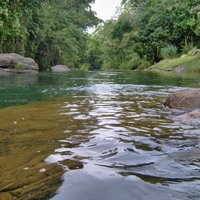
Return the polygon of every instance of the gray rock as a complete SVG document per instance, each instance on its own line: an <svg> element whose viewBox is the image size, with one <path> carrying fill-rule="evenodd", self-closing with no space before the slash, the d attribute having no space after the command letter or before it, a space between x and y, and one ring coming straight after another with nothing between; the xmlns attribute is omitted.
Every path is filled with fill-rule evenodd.
<svg viewBox="0 0 200 200"><path fill-rule="evenodd" d="M167 98L163 105L166 107L173 108L182 108L191 110L200 108L200 89L196 89L194 90L182 91L176 92L168 97Z"/></svg>
<svg viewBox="0 0 200 200"><path fill-rule="evenodd" d="M68 67L64 65L58 65L51 67L51 72L58 72L56 73L65 72L69 72L71 69Z"/></svg>
<svg viewBox="0 0 200 200"><path fill-rule="evenodd" d="M178 73L182 73L185 72L185 68L183 66L179 66L175 68L174 71Z"/></svg>
<svg viewBox="0 0 200 200"><path fill-rule="evenodd" d="M3 68L8 68L22 70L26 69L27 70L31 70L38 71L38 64L31 58L24 57L15 53L0 53L0 67Z"/></svg>
<svg viewBox="0 0 200 200"><path fill-rule="evenodd" d="M200 124L200 109L197 109L189 113L186 113L182 115L175 117L175 120L180 122L184 124L195 126L199 126Z"/></svg>

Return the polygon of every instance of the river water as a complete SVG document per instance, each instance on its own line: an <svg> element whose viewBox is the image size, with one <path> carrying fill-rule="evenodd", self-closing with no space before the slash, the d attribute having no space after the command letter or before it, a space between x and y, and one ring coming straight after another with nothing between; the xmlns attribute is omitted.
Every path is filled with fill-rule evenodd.
<svg viewBox="0 0 200 200"><path fill-rule="evenodd" d="M49 74L0 76L0 83L0 195L0 199L18 199L22 200L35 199L70 200L143 200L151 199L158 200L200 200L200 127L182 124L172 119L185 111L164 108L162 104L168 95L176 91L198 87L200 83L199 76L164 75L142 72L86 72L76 71L66 74Z"/></svg>

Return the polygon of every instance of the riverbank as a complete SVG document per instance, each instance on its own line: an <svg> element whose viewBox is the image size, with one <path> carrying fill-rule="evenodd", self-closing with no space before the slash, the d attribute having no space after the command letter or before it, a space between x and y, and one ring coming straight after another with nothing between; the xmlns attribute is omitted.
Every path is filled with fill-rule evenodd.
<svg viewBox="0 0 200 200"><path fill-rule="evenodd" d="M149 71L170 71L180 73L187 72L185 73L192 72L200 72L200 54L198 53L194 55L183 55L180 57L172 59L166 59L159 62L152 66L147 69Z"/></svg>

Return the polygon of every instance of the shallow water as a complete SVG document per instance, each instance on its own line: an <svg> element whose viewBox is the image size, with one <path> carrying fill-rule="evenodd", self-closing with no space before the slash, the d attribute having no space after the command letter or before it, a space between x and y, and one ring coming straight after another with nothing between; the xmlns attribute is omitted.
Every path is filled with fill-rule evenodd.
<svg viewBox="0 0 200 200"><path fill-rule="evenodd" d="M50 74L42 74L34 76L18 76L0 77L1 86L0 101L0 143L1 147L0 152L1 173L0 197L10 199L16 199L91 200L112 200L144 200L148 199L163 200L196 200L200 198L200 127L184 125L174 121L173 117L184 111L178 110L171 110L164 108L162 104L167 95L175 91L186 89L190 87L198 87L200 82L198 76L193 77L169 76L150 73L132 72L95 72L91 73L81 72L73 72L66 75Z"/></svg>

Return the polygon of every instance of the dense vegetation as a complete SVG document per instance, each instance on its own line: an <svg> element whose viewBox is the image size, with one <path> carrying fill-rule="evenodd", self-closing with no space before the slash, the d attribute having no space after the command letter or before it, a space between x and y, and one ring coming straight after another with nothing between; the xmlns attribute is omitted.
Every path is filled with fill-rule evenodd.
<svg viewBox="0 0 200 200"><path fill-rule="evenodd" d="M87 35L86 29L91 26L97 25L98 21L91 9L90 3L94 0L19 0L4 0L0 2L0 52L14 52L34 58L40 65L41 69L45 69L54 64L60 63L69 65L71 67L77 67L82 62L84 55L84 51L86 47Z"/></svg>
<svg viewBox="0 0 200 200"><path fill-rule="evenodd" d="M113 19L106 22L103 26L99 26L95 33L90 36L88 44L88 48L86 54L88 64L87 67L91 69L134 69L138 68L143 69L163 59L173 58L186 53L192 49L196 48L200 48L200 4L199 0L124 0L121 11L117 19Z"/></svg>
<svg viewBox="0 0 200 200"><path fill-rule="evenodd" d="M38 62L41 69L46 69L55 64L66 64L71 67L81 67L94 70L97 69L143 69L158 62L163 59L173 58L186 53L192 49L196 48L200 48L200 0L123 0L122 5L117 17L99 25L94 33L90 35L86 31L88 27L96 25L100 22L91 9L91 4L95 0L4 0L0 2L0 52L14 52L34 58Z"/></svg>

